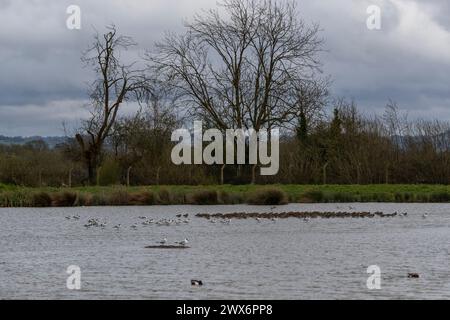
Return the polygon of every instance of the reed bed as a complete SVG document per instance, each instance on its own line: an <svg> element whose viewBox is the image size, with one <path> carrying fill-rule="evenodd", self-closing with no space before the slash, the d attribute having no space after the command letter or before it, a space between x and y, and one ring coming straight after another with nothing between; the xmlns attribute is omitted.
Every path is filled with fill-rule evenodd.
<svg viewBox="0 0 450 320"><path fill-rule="evenodd" d="M0 189L0 207L61 207L94 206L139 206L162 205L223 205L246 204L272 206L284 205L289 202L294 203L367 203L371 202L404 203L450 203L450 186L412 185L334 186L305 186L287 185L265 186L174 186L152 187L132 187L128 188L123 186L109 187L61 188L28 188L3 185Z"/></svg>

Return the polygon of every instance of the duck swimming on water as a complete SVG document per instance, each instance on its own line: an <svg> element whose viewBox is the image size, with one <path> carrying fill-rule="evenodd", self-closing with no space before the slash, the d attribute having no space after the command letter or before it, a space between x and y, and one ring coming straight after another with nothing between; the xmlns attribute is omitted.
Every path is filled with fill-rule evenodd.
<svg viewBox="0 0 450 320"><path fill-rule="evenodd" d="M191 280L191 285L194 286L203 286L203 282L200 280Z"/></svg>

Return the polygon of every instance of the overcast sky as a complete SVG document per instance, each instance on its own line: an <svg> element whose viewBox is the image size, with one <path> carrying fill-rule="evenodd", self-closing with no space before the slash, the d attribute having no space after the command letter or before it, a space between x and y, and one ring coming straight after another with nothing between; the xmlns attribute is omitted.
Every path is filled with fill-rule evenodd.
<svg viewBox="0 0 450 320"><path fill-rule="evenodd" d="M154 42L160 39L164 31L182 31L182 22L203 8L215 7L215 0L79 0L0 0L0 135L63 135L63 121L69 128L77 126L77 121L85 115L86 91L87 83L92 75L81 63L80 54L90 44L95 28L102 32L104 25L115 23L121 33L132 36L139 44L136 54L152 48ZM353 98L366 113L381 113L389 98L397 101L400 108L408 112L411 118L423 117L450 120L450 0L298 0L299 16L310 22L316 22L321 25L327 53L323 55L324 72L331 75L333 82L332 95ZM371 3L381 6L382 22L381 30L369 31L366 26L367 15L366 10ZM66 8L72 4L79 5L82 11L81 30L67 30L66 25Z"/></svg>

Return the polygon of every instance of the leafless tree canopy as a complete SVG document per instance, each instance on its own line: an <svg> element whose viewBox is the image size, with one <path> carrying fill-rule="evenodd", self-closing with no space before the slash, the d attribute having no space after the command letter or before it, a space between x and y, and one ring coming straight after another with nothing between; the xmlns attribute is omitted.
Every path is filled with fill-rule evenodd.
<svg viewBox="0 0 450 320"><path fill-rule="evenodd" d="M163 80L185 99L191 114L220 129L237 128L269 128L283 125L298 114L299 98L305 88L311 88L320 67L318 56L323 41L319 38L319 25L308 26L299 16L294 2L273 0L225 0L217 10L211 10L195 16L192 22L186 25L186 31L183 35L167 34L162 42L158 43L156 53L146 55L152 66L153 71L163 76ZM308 96L314 92L309 90Z"/></svg>
<svg viewBox="0 0 450 320"><path fill-rule="evenodd" d="M76 137L82 151L89 173L89 180L92 182L105 139L111 134L111 130L118 116L119 110L123 102L139 98L140 93L148 89L147 82L140 71L134 68L134 63L128 64L124 64L120 59L120 50L126 50L135 45L134 41L129 37L117 34L116 26L110 26L107 33L101 35L96 33L93 45L85 53L82 58L86 65L92 68L98 78L92 83L89 91L90 99L90 118L84 122L81 131Z"/></svg>

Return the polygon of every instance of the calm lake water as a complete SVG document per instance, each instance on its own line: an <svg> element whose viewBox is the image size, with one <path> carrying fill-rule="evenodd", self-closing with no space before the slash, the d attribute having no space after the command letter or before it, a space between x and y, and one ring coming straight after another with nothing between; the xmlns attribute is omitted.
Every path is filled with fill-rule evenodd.
<svg viewBox="0 0 450 320"><path fill-rule="evenodd" d="M300 219L289 219L276 221L234 220L230 224L214 223L193 216L197 213L271 212L270 207L228 206L109 207L98 208L0 209L0 299L298 299L450 299L450 204L329 204L324 205L290 205L277 208L273 212L296 211L358 211L409 212L408 218L372 219L317 219L307 223ZM181 213L190 213L190 222L174 226L142 225L139 216L156 219L172 218ZM66 288L67 270L68 265L78 265L81 269L81 290L73 291ZM157 250L144 248L159 243L164 237L170 243L188 238L190 249L180 250ZM366 284L368 276L367 269L371 264L381 267L381 290L368 290ZM91 217L108 222L105 229L83 227ZM201 279L204 287L191 287L190 279ZM420 279L407 279L409 272L420 273ZM67 215L79 215L81 220L66 220ZM117 224L123 225L119 231L112 228ZM421 216L426 212L430 214L426 220ZM136 231L130 227L138 222Z"/></svg>

